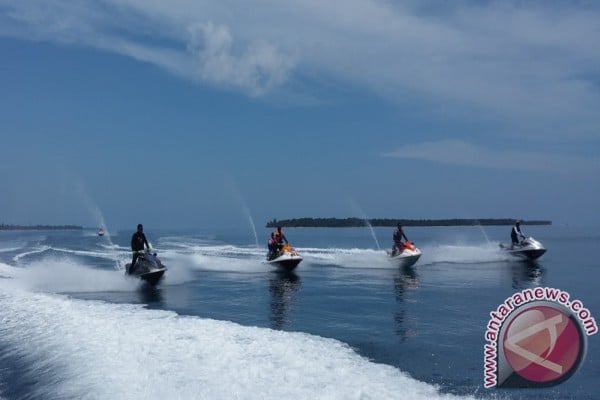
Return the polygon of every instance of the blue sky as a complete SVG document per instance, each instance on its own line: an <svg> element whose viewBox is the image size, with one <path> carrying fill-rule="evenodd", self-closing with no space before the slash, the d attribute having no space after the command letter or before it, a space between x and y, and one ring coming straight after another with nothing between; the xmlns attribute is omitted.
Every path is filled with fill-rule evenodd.
<svg viewBox="0 0 600 400"><path fill-rule="evenodd" d="M76 224L126 229L142 221L148 228L247 227L249 213L259 227L272 218L368 216L374 218L463 218L508 217L552 220L558 224L600 224L600 167L600 4L588 1L397 1L370 0L320 1L192 1L106 0L0 1L0 133L4 150L0 163L0 223Z"/></svg>

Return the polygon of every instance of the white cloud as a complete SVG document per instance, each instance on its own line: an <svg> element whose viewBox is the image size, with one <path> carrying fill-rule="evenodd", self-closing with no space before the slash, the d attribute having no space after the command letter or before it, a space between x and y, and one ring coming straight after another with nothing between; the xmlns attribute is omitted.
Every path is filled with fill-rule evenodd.
<svg viewBox="0 0 600 400"><path fill-rule="evenodd" d="M578 173L585 173L598 174L600 170L600 159L577 156L572 156L535 152L529 152L517 150L495 150L464 141L456 140L444 140L435 142L427 142L410 145L402 146L393 151L383 154L384 157L393 157L405 159L412 159L429 161L444 164L526 171L538 171L567 174Z"/></svg>
<svg viewBox="0 0 600 400"><path fill-rule="evenodd" d="M600 5L577 2L464 2L353 0L337 1L303 0L212 1L174 0L169 2L154 0L36 0L22 1L0 0L0 35L89 46L115 52L158 65L186 78L242 91L257 97L281 87L296 74L323 77L366 89L399 103L407 101L420 104L428 110L483 121L502 127L510 135L536 135L559 141L567 136L600 137L600 90L599 86L600 54L596 39L600 36Z"/></svg>
<svg viewBox="0 0 600 400"><path fill-rule="evenodd" d="M230 28L226 25L213 23L206 20L204 12L190 3L191 13L182 13L186 2L182 1L162 9L163 4L141 3L122 1L88 2L58 1L50 3L36 0L25 2L10 3L0 0L0 6L8 10L3 15L0 11L0 36L9 36L27 39L88 46L113 52L158 65L178 75L207 83L241 90L253 96L259 96L284 83L294 64L294 58L279 51L275 45L265 40L250 37L236 42Z"/></svg>
<svg viewBox="0 0 600 400"><path fill-rule="evenodd" d="M290 70L293 66L293 62L285 56L279 53L275 47L267 43L261 42L252 43L239 55L234 54L233 43L233 37L228 27L222 25L218 26L209 22L202 24L195 24L188 28L191 38L188 44L188 50L195 58L198 77L206 81L243 89L252 95L261 95L284 82Z"/></svg>

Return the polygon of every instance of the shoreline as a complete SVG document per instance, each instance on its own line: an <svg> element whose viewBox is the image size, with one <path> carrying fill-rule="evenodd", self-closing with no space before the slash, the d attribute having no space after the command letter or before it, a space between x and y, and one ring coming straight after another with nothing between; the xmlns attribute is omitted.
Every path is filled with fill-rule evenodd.
<svg viewBox="0 0 600 400"><path fill-rule="evenodd" d="M395 227L399 222L402 226L411 227L425 226L427 227L444 226L511 226L515 224L516 219L512 218L493 218L471 219L423 219L419 220L411 219L377 219L341 218L295 218L279 220L274 219L266 223L266 228L274 228L278 226L291 228L292 227L323 227L332 228L363 227L367 226L376 227ZM521 225L552 225L552 221L548 220L521 220Z"/></svg>
<svg viewBox="0 0 600 400"><path fill-rule="evenodd" d="M0 224L0 231L5 230L7 231L12 230L83 230L83 226L73 225L18 225Z"/></svg>

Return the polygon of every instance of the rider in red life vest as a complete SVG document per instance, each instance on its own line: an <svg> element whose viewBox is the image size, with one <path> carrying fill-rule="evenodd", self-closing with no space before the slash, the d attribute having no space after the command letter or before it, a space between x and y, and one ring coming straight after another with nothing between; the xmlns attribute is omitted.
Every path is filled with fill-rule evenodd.
<svg viewBox="0 0 600 400"><path fill-rule="evenodd" d="M280 250L283 246L283 242L284 240L286 244L290 244L289 243L282 230L281 226L278 226L274 232L273 232L275 240Z"/></svg>
<svg viewBox="0 0 600 400"><path fill-rule="evenodd" d="M403 231L402 226L399 222L393 234L393 240L394 244L392 250L392 254L396 254L396 252L400 252L403 248L405 244L401 241L403 237L408 243L408 240L406 236Z"/></svg>

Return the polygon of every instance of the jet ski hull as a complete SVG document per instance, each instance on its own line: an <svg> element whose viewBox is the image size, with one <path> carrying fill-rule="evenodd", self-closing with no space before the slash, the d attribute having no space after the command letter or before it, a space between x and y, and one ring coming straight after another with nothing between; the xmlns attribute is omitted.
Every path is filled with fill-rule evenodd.
<svg viewBox="0 0 600 400"><path fill-rule="evenodd" d="M417 252L411 251L409 252L403 252L398 255L394 256L390 256L392 261L397 263L401 267L408 267L414 265L418 261L421 256L421 252L419 251Z"/></svg>
<svg viewBox="0 0 600 400"><path fill-rule="evenodd" d="M295 269L302 260L302 258L291 246L287 245L282 248L282 249L278 255L273 258L269 258L269 253L267 256L267 263L272 265L276 267L281 270L287 271L291 271Z"/></svg>
<svg viewBox="0 0 600 400"><path fill-rule="evenodd" d="M392 253L388 253L392 261L396 263L401 267L409 267L415 264L422 255L421 251L410 242L405 242L404 246L400 252L396 251Z"/></svg>
<svg viewBox="0 0 600 400"><path fill-rule="evenodd" d="M300 257L297 257L293 258L288 258L279 260L277 259L266 261L270 264L278 268L279 269L287 271L291 271L295 269L302 260L302 258ZM281 258L283 257L279 257L277 258Z"/></svg>
<svg viewBox="0 0 600 400"><path fill-rule="evenodd" d="M151 285L156 285L160 280L163 276L166 269L160 269L158 270L157 270L145 273L139 275L140 279L141 279Z"/></svg>
<svg viewBox="0 0 600 400"><path fill-rule="evenodd" d="M151 285L156 285L162 278L166 270L166 268L154 254L147 253L139 256L132 271L130 263L126 264L125 274L131 277L135 277Z"/></svg>
<svg viewBox="0 0 600 400"><path fill-rule="evenodd" d="M513 246L509 245L500 244L500 247L509 254L516 257L526 260L535 260L541 257L546 251L546 250L540 242L532 238L527 238L520 243Z"/></svg>
<svg viewBox="0 0 600 400"><path fill-rule="evenodd" d="M541 257L546 251L546 249L515 249L511 250L509 246L508 248L505 248L508 254L524 259L529 260L535 260Z"/></svg>

